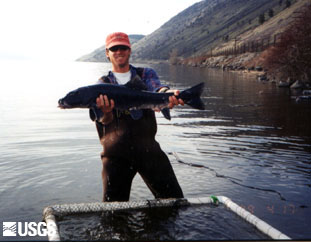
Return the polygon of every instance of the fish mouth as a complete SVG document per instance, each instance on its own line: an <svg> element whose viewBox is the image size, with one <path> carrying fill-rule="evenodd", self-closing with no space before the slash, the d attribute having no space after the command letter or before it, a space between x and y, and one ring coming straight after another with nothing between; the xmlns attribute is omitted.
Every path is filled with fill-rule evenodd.
<svg viewBox="0 0 311 242"><path fill-rule="evenodd" d="M65 103L67 102L61 99L58 101L58 108L63 109L71 108L71 106L67 103Z"/></svg>
<svg viewBox="0 0 311 242"><path fill-rule="evenodd" d="M65 109L67 107L63 105L58 105L57 107L61 109Z"/></svg>

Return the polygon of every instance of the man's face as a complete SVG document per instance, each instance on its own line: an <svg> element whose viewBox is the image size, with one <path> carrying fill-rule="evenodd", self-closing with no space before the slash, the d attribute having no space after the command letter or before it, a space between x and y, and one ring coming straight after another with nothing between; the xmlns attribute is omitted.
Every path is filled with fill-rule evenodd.
<svg viewBox="0 0 311 242"><path fill-rule="evenodd" d="M129 60L131 52L131 49L125 46L113 46L112 48L108 49L106 49L106 54L107 56L110 60L113 66L120 67L122 68L128 65L129 65Z"/></svg>

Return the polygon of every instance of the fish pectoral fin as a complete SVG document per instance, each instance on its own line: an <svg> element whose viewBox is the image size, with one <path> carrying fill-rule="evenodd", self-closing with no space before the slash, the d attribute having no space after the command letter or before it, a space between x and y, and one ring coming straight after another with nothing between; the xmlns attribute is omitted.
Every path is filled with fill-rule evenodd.
<svg viewBox="0 0 311 242"><path fill-rule="evenodd" d="M143 111L139 109L131 109L130 112L131 117L135 120L136 120L140 119L143 115Z"/></svg>
<svg viewBox="0 0 311 242"><path fill-rule="evenodd" d="M89 114L92 121L99 121L99 123L104 116L104 113L98 108L97 107L95 104L94 106L92 106L89 110Z"/></svg>
<svg viewBox="0 0 311 242"><path fill-rule="evenodd" d="M90 108L89 111L89 116L92 121L95 121L96 119L95 113L94 112L92 108Z"/></svg>
<svg viewBox="0 0 311 242"><path fill-rule="evenodd" d="M171 120L170 109L168 108L163 108L161 111L161 112L166 119Z"/></svg>

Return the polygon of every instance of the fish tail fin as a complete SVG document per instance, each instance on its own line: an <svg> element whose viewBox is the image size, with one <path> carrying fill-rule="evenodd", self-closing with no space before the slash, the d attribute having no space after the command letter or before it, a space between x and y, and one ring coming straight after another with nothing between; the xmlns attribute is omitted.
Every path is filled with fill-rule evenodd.
<svg viewBox="0 0 311 242"><path fill-rule="evenodd" d="M196 85L190 88L183 91L179 94L177 98L179 98L183 100L184 102L185 103L192 107L196 109L203 110L205 109L204 103L202 101L200 97L203 91L204 87L204 83L203 82L201 83Z"/></svg>

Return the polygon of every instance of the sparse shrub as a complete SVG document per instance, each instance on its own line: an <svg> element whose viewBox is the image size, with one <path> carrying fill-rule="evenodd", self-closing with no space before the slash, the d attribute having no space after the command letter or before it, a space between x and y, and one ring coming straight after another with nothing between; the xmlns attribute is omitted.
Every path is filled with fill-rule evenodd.
<svg viewBox="0 0 311 242"><path fill-rule="evenodd" d="M170 54L169 61L170 64L174 65L178 64L179 59L178 56L178 51L176 48L172 50Z"/></svg>
<svg viewBox="0 0 311 242"><path fill-rule="evenodd" d="M287 8L291 6L291 1L289 0L287 0L285 4L285 8Z"/></svg>
<svg viewBox="0 0 311 242"><path fill-rule="evenodd" d="M281 78L285 78L289 77L294 79L298 79L304 81L311 81L311 25L309 24L311 21L311 5L309 5L295 20L287 29L287 30L282 33L280 41L274 46L268 49L268 55L265 61L265 67L268 68L270 73Z"/></svg>
<svg viewBox="0 0 311 242"><path fill-rule="evenodd" d="M265 17L264 13L262 14L260 14L258 19L259 23L259 24L263 24L265 21Z"/></svg>
<svg viewBox="0 0 311 242"><path fill-rule="evenodd" d="M223 35L223 41L227 42L229 39L229 35L225 35L224 37Z"/></svg>

